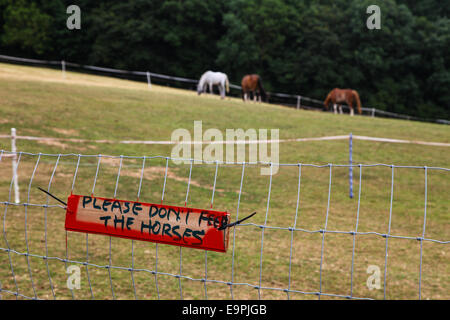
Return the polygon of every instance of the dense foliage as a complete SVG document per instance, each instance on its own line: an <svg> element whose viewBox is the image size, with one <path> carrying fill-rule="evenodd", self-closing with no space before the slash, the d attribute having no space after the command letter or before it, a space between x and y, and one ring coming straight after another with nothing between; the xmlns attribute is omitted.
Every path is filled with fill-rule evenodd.
<svg viewBox="0 0 450 320"><path fill-rule="evenodd" d="M374 2L367 0L120 0L77 0L76 4L81 8L81 30L68 30L66 8L75 2L64 0L0 0L0 53L33 58L58 59L75 62L133 70L144 70L185 77L197 78L207 69L225 71L233 83L238 83L245 73L259 73L267 90L272 91L299 94L323 100L328 91L334 87L353 88L359 91L364 106L423 117L450 119L450 81L449 60L450 37L449 0L386 0ZM381 30L369 30L365 24L369 16L365 9L372 4L377 4L381 9Z"/></svg>

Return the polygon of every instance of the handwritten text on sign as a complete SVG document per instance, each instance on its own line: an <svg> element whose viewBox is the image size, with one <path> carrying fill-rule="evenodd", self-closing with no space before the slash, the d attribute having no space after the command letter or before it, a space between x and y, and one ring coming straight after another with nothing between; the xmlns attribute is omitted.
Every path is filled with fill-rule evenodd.
<svg viewBox="0 0 450 320"><path fill-rule="evenodd" d="M222 252L227 252L229 229L217 230L222 226L229 223L229 214L225 212L147 203L78 195L70 195L68 199L65 226L66 230L107 235L140 240L204 249Z"/></svg>

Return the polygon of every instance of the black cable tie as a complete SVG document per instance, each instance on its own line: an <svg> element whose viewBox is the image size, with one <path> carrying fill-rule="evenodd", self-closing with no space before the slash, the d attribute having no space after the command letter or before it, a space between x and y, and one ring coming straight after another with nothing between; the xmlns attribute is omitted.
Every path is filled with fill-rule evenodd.
<svg viewBox="0 0 450 320"><path fill-rule="evenodd" d="M222 226L217 229L219 230L223 230L227 228L232 227L250 218L257 213L255 212L253 212L253 213L246 217L242 219L232 223L225 225Z"/></svg>
<svg viewBox="0 0 450 320"><path fill-rule="evenodd" d="M63 201L58 198L47 191L39 187L36 187L40 190L53 198L63 204L67 207L67 204Z"/></svg>

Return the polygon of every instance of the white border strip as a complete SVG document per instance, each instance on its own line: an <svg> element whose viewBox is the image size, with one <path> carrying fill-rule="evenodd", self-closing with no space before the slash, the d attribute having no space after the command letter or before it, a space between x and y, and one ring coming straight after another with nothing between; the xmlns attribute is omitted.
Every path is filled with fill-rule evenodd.
<svg viewBox="0 0 450 320"><path fill-rule="evenodd" d="M341 140L345 140L349 139L349 135L339 135L337 136L314 137L308 138L278 139L270 140L245 140L223 141L180 141L182 142L163 140L159 141L155 140L93 140L70 138L56 138L46 137L24 136L16 136L15 139L35 141L60 141L80 143L97 143L120 144L133 144L156 145L197 144L248 144L271 143L297 142L320 141ZM393 143L414 144L445 147L450 147L450 143L434 142L411 140L407 140L384 138L354 135L352 139L379 142ZM11 139L12 135L0 135L0 139Z"/></svg>

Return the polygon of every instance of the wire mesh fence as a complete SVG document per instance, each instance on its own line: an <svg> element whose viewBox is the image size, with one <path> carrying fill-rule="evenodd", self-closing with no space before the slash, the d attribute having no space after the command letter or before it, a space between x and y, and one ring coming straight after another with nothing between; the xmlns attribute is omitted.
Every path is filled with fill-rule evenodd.
<svg viewBox="0 0 450 320"><path fill-rule="evenodd" d="M355 191L353 200L348 197L348 165L331 164L321 165L294 163L278 164L280 169L276 175L262 176L258 172L261 166L272 168L272 163L227 162L184 159L186 163L175 165L170 157L154 156L118 156L71 154L53 154L17 152L17 174L23 195L19 203L13 201L13 187L12 152L0 151L0 179L2 218L2 239L0 246L0 294L3 299L346 299L397 299L448 298L448 199L447 195L449 169L437 167L399 166L384 164L353 164ZM42 188L62 199L72 193L203 208L214 208L229 211L233 222L253 211L259 212L252 219L234 227L230 232L230 246L226 254L92 234L69 232L64 229L65 207L36 188ZM77 276L79 286L69 285Z"/></svg>

